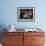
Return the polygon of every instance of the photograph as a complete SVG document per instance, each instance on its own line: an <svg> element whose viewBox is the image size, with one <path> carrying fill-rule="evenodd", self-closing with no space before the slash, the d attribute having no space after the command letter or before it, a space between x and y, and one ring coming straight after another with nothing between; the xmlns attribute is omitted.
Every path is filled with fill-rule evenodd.
<svg viewBox="0 0 46 46"><path fill-rule="evenodd" d="M34 7L18 7L17 12L17 20L20 21L26 21L24 22L29 21L34 21L35 19L35 14L34 10L35 12Z"/></svg>

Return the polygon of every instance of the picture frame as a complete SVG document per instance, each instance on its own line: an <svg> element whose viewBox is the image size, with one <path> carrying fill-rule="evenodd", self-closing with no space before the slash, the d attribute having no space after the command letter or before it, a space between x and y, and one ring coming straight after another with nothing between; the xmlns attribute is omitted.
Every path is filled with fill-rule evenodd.
<svg viewBox="0 0 46 46"><path fill-rule="evenodd" d="M35 20L35 7L18 7L17 10L17 21L24 22L34 22Z"/></svg>

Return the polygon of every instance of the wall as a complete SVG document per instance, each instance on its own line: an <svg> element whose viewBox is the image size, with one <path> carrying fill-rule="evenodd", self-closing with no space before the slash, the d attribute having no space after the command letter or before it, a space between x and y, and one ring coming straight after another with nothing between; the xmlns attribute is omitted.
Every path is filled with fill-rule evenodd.
<svg viewBox="0 0 46 46"><path fill-rule="evenodd" d="M6 27L10 24L12 24L17 28L21 29L26 28L35 28L39 27L42 28L46 33L46 0L0 0L0 31L2 31L2 29ZM17 19L17 7L35 7L35 22L18 22Z"/></svg>
<svg viewBox="0 0 46 46"><path fill-rule="evenodd" d="M0 21L0 25L6 26L10 24L12 24L17 28L21 28L19 29L23 28L21 29L26 28L38 28L36 27L46 28L46 20L45 22L46 18L46 7L45 3L46 5L46 0L0 0L1 7L0 11L1 9ZM35 7L35 22L18 22L17 19L17 7Z"/></svg>

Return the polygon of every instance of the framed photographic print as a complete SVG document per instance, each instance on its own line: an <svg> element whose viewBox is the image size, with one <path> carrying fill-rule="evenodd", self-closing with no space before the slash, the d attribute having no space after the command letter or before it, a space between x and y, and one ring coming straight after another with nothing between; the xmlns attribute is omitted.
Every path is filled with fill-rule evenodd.
<svg viewBox="0 0 46 46"><path fill-rule="evenodd" d="M35 20L35 7L18 7L17 10L17 20L23 22L34 22Z"/></svg>

